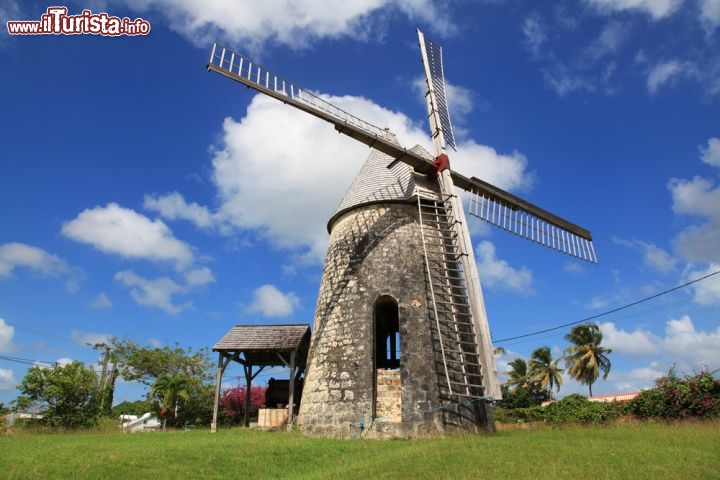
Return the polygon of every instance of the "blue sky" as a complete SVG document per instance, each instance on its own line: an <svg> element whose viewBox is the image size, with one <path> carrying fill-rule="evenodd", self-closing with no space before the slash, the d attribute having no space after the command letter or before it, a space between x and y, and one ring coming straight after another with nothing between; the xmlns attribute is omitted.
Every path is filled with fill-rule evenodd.
<svg viewBox="0 0 720 480"><path fill-rule="evenodd" d="M11 36L0 32L0 223L0 355L35 361L79 360L92 364L98 359L86 343L124 335L147 346L179 343L196 349L214 344L235 323L311 323L328 235L324 227L366 157L368 148L336 133L331 126L204 70L214 39L254 57L280 75L375 124L390 127L403 144L430 147L419 80L422 74L415 27L443 46L449 100L460 151L450 156L456 170L488 180L592 231L600 265L587 265L474 221L472 231L493 337L497 340L577 321L624 305L720 270L720 0L586 0L551 2L507 1L353 0L330 7L308 0L267 2L139 0L66 3L71 15L86 9L151 22L149 36ZM598 319L613 361L611 376L593 389L598 394L647 388L674 363L680 372L720 368L720 274L675 292ZM497 361L501 372L510 360L546 344L559 356L567 329L498 344L509 351ZM51 4L0 0L0 21L38 20ZM0 403L14 399L28 365L0 359ZM143 394L139 385L121 384L116 400L135 400ZM587 389L567 379L560 395ZM227 382L242 372L237 367L228 371Z"/></svg>

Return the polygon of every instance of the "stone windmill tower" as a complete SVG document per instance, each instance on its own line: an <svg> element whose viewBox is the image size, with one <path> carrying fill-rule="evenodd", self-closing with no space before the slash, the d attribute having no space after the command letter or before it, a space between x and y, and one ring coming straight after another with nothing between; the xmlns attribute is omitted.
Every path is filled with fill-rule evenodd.
<svg viewBox="0 0 720 480"><path fill-rule="evenodd" d="M426 96L435 156L419 146L405 150L392 134L338 108L279 77L236 52L215 44L207 68L334 124L337 130L372 147L371 154L328 224L330 238L315 316L305 384L298 420L301 430L312 435L346 437L360 434L380 438L439 434L453 427L494 428L489 400L501 398L487 318L467 223L455 186L469 192L470 214L527 239L581 259L597 263L590 232L477 178L469 178L450 170L445 146L455 147L446 101L441 49L418 32L428 88Z"/></svg>

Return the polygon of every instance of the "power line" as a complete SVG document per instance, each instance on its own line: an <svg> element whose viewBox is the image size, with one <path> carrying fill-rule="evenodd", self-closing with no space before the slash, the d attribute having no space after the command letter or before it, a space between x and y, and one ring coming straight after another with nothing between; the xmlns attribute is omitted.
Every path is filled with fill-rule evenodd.
<svg viewBox="0 0 720 480"><path fill-rule="evenodd" d="M623 310L662 296L686 287L704 280L720 273L720 269L716 271L696 279L661 292L641 299L614 309L598 314L587 317L580 320L541 330L521 335L501 339L492 341L495 344L529 337L583 323Z"/></svg>
<svg viewBox="0 0 720 480"><path fill-rule="evenodd" d="M623 320L648 314L653 312L673 308L688 303L697 299L714 295L720 294L720 290L714 290L702 295L697 295L692 299L679 301L671 304L663 305L657 307L620 317L615 319L616 322ZM538 338L541 339L539 340L555 337L562 334L560 333L553 333ZM533 340L526 340L520 339L519 341L508 344L510 345L514 345L531 341Z"/></svg>
<svg viewBox="0 0 720 480"><path fill-rule="evenodd" d="M35 360L18 357L13 357L2 355L0 355L0 360L4 360L6 361L35 366L38 364L56 365L56 362L52 362L41 360Z"/></svg>
<svg viewBox="0 0 720 480"><path fill-rule="evenodd" d="M19 325L12 325L15 329L32 333L36 335L51 338L76 345L82 344L82 342L64 337L51 333L39 330L32 328Z"/></svg>

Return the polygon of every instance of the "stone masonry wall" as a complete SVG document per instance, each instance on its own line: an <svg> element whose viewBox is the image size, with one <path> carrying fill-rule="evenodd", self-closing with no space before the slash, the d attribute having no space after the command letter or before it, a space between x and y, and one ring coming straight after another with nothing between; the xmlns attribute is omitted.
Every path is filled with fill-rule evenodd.
<svg viewBox="0 0 720 480"><path fill-rule="evenodd" d="M376 418L380 418L390 423L400 423L402 414L401 395L401 377L399 369L377 369L376 386Z"/></svg>
<svg viewBox="0 0 720 480"><path fill-rule="evenodd" d="M316 310L307 373L298 421L301 430L310 435L338 437L351 437L351 424L365 423L367 436L387 437L416 435L442 431L442 415L425 412L437 412L440 402L436 386L438 381L427 307L427 290L417 209L416 204L397 204L365 205L345 214L333 224ZM379 416L375 406L374 323L373 315L376 299L388 295L398 302L401 353L400 360L402 423L373 425L373 419Z"/></svg>

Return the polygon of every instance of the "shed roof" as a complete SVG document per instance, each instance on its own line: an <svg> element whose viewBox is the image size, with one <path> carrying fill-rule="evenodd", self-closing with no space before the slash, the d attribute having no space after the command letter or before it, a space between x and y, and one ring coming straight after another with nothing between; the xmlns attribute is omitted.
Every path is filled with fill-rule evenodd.
<svg viewBox="0 0 720 480"><path fill-rule="evenodd" d="M285 324L283 325L234 325L222 339L213 346L213 351L291 351L299 348L307 336L309 340L310 326L306 324Z"/></svg>

